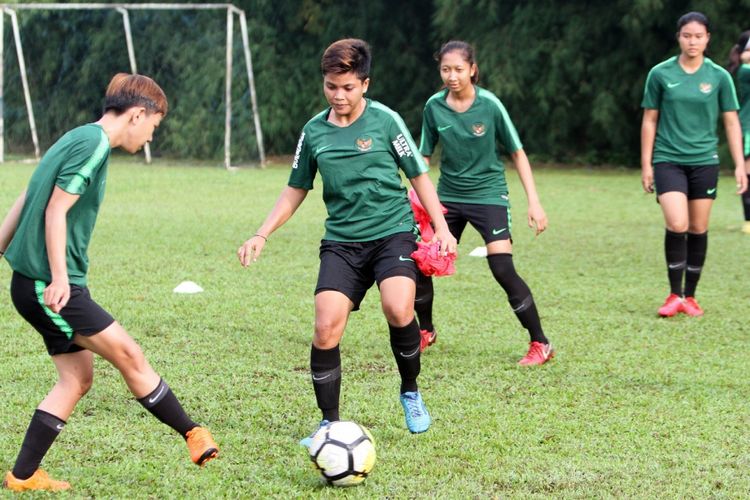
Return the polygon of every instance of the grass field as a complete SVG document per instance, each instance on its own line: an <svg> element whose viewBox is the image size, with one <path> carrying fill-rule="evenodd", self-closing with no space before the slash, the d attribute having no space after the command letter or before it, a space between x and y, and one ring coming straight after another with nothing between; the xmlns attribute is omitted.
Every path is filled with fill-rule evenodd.
<svg viewBox="0 0 750 500"><path fill-rule="evenodd" d="M81 402L43 464L50 473L74 484L71 496L152 498L245 497L450 498L529 497L746 497L750 492L750 464L748 280L750 237L740 233L741 211L730 177L722 177L712 219L708 257L697 293L706 317L658 319L655 312L668 292L662 245L663 226L658 205L641 191L638 172L542 169L535 175L551 228L538 239L524 227L524 192L511 173L516 267L533 290L545 328L559 354L553 362L537 369L520 369L515 362L525 353L527 338L482 259L467 256L481 241L473 229L464 234L455 276L436 280L436 323L441 337L423 356L420 386L435 422L427 434L409 435L398 400L398 377L375 289L351 318L342 345L343 368L342 417L367 425L377 439L378 463L366 485L343 491L321 486L297 440L310 432L319 418L308 374L318 247L325 211L317 187L287 225L271 236L262 258L247 271L237 265L236 247L259 226L287 179L287 168L227 172L219 168L135 164L116 160L111 166L106 198L90 249L92 295L130 331L191 414L211 429L221 446L221 457L201 470L190 463L184 442L135 403L115 369L98 359L93 390ZM4 403L0 408L1 469L11 468L33 409L56 379L40 338L16 313L6 292L0 295L0 374ZM0 164L0 210L5 211L29 179L31 165ZM207 290L196 296L176 296L171 290L182 280L194 280ZM7 288L11 274L6 262L0 262L0 283Z"/></svg>

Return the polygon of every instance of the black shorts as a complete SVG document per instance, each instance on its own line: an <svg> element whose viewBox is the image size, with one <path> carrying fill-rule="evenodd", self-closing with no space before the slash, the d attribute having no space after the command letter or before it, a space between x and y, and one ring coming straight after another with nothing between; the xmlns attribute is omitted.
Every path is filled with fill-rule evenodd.
<svg viewBox="0 0 750 500"><path fill-rule="evenodd" d="M443 206L449 211L444 215L451 234L459 241L468 221L479 232L486 244L494 241L507 240L512 240L511 233L511 217L508 207L500 205L476 204L449 202L442 202Z"/></svg>
<svg viewBox="0 0 750 500"><path fill-rule="evenodd" d="M379 285L385 279L396 276L404 276L416 281L418 269L410 254L417 249L416 235L410 232L403 232L368 242L340 242L328 240L322 240L320 248L320 269L315 293L328 290L338 291L347 296L354 304L353 310L357 310L367 291L375 282Z"/></svg>
<svg viewBox="0 0 750 500"><path fill-rule="evenodd" d="M685 194L689 200L696 199L716 199L719 169L719 165L688 166L671 163L658 163L653 165L655 191L659 195L669 192L680 192Z"/></svg>
<svg viewBox="0 0 750 500"><path fill-rule="evenodd" d="M72 342L74 334L89 336L99 333L114 323L114 319L90 297L88 288L72 285L70 299L65 307L59 313L55 313L43 303L43 293L48 284L44 281L30 279L14 271L11 282L11 294L12 300L17 310L23 318L41 334L49 354L53 355L80 351L84 349Z"/></svg>

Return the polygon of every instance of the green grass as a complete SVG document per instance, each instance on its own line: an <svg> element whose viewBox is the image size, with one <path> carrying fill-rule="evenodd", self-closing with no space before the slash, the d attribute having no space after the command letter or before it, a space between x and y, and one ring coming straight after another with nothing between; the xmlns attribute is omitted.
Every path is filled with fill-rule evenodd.
<svg viewBox="0 0 750 500"><path fill-rule="evenodd" d="M81 402L43 464L48 471L74 484L73 497L339 497L363 498L610 497L741 497L750 491L749 385L747 257L750 238L740 233L741 213L731 177L723 177L712 217L708 258L698 292L706 317L658 319L654 313L668 292L662 245L664 227L654 198L642 194L637 171L539 170L536 177L551 228L537 239L524 226L524 198L515 174L511 174L516 268L532 287L547 334L557 347L558 357L542 369L520 369L515 363L525 351L527 339L483 260L467 256L481 241L473 229L464 234L455 277L436 279L436 313L440 341L424 354L420 385L435 422L428 433L414 436L406 431L398 399L398 378L376 289L370 292L360 312L352 314L342 345L343 369L342 417L368 425L377 440L378 463L366 485L346 491L321 486L297 440L310 432L319 419L308 371L319 241L325 212L318 186L287 225L271 236L262 258L248 270L240 269L235 254L238 245L259 226L286 181L288 168L227 172L218 168L154 165L117 161L111 166L108 190L90 250L92 295L141 343L150 362L170 384L190 414L210 428L221 446L222 457L200 470L190 463L184 443L133 400L115 369L98 359L93 390ZM4 403L0 409L1 469L11 467L32 411L56 378L39 336L16 313L6 292L0 295L0 374ZM4 212L27 182L32 165L0 164L0 206ZM170 290L183 280L194 280L207 290L196 296L177 296ZM8 286L11 270L1 263L0 282Z"/></svg>

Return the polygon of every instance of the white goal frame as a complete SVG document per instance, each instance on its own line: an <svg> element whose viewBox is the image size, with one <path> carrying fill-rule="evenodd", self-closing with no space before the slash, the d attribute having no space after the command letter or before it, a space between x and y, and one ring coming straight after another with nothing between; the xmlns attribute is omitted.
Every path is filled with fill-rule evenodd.
<svg viewBox="0 0 750 500"><path fill-rule="evenodd" d="M137 73L137 68L129 17L130 10L226 10L226 48L224 165L227 169L231 168L231 136L233 35L235 14L239 19L256 137L261 166L265 166L266 160L256 94L245 12L231 4L193 3L178 4L170 3L148 3L140 4L118 3L21 3L17 4L0 4L0 82L0 163L4 162L5 150L4 97L4 27L6 15L10 17L31 134L36 160L40 157L39 145L19 28L16 10L114 10L122 15L131 73ZM151 162L150 150L147 143L143 149L147 163Z"/></svg>

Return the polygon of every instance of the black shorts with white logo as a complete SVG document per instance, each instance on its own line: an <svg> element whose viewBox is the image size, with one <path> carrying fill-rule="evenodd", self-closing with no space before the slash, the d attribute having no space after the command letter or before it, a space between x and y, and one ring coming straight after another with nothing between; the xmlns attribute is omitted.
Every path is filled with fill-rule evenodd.
<svg viewBox="0 0 750 500"><path fill-rule="evenodd" d="M685 194L689 200L696 199L716 199L719 169L719 165L689 166L670 163L658 163L653 165L655 191L659 195L669 192L680 192Z"/></svg>
<svg viewBox="0 0 750 500"><path fill-rule="evenodd" d="M91 298L88 288L72 285L70 298L67 304L59 313L55 313L44 304L43 297L44 290L49 284L45 282L28 278L14 271L11 281L11 298L17 310L23 318L41 334L49 354L53 355L80 351L84 349L72 342L74 334L89 336L99 333L115 322L112 316L108 313Z"/></svg>
<svg viewBox="0 0 750 500"><path fill-rule="evenodd" d="M486 244L494 241L507 240L512 240L511 233L511 217L508 207L500 205L476 204L449 202L442 202L443 206L449 211L444 215L451 234L459 241L468 221L479 232Z"/></svg>
<svg viewBox="0 0 750 500"><path fill-rule="evenodd" d="M396 276L404 276L416 281L418 269L410 254L417 249L415 233L403 232L367 242L341 242L322 239L320 249L320 268L315 293L330 290L341 292L355 304L353 310L358 310L361 302L364 298L368 289L375 283L379 285L385 279Z"/></svg>

